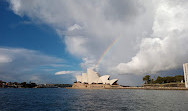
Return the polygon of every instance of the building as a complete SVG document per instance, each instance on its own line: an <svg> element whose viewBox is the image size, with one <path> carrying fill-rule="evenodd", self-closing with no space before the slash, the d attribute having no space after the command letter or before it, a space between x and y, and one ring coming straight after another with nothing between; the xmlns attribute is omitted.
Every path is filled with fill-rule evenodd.
<svg viewBox="0 0 188 111"><path fill-rule="evenodd" d="M109 81L110 75L99 76L99 74L91 69L87 69L87 73L82 73L82 75L80 75L76 76L77 81L78 83L93 84L109 84L110 85L117 84L118 79L114 79L110 80Z"/></svg>
<svg viewBox="0 0 188 111"><path fill-rule="evenodd" d="M87 69L87 73L82 73L82 75L80 75L76 76L76 80L78 80L73 84L72 88L92 88L96 89L100 88L98 89L105 88L117 88L121 87L121 86L117 84L118 79L114 79L110 80L109 81L110 75L99 76L99 74L91 69Z"/></svg>
<svg viewBox="0 0 188 111"><path fill-rule="evenodd" d="M188 88L188 63L184 63L186 64L183 64L184 76L185 83L185 87Z"/></svg>

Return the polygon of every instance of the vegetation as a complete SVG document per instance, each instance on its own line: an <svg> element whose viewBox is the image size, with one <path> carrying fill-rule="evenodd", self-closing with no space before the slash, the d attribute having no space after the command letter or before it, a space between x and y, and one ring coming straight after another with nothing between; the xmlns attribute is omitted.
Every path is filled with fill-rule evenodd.
<svg viewBox="0 0 188 111"><path fill-rule="evenodd" d="M38 84L34 83L29 82L31 83L22 82L21 85L22 88L33 88L37 86L37 85Z"/></svg>
<svg viewBox="0 0 188 111"><path fill-rule="evenodd" d="M0 80L0 88L59 88L72 87L72 85L70 84L39 84L37 85L36 83L30 82L29 83L25 82L20 83L16 82L7 82Z"/></svg>
<svg viewBox="0 0 188 111"><path fill-rule="evenodd" d="M7 82L0 80L0 88L33 88L37 86L37 84L35 83L29 82L31 83L21 82L23 83L13 82Z"/></svg>
<svg viewBox="0 0 188 111"><path fill-rule="evenodd" d="M158 76L156 80L150 78L150 75L147 75L143 77L143 81L145 81L145 84L156 84L171 83L180 82L184 81L184 76L180 75L172 76L162 77Z"/></svg>
<svg viewBox="0 0 188 111"><path fill-rule="evenodd" d="M151 78L150 80L150 75L145 75L147 76L143 77L143 81L145 81L145 84L150 84Z"/></svg>
<svg viewBox="0 0 188 111"><path fill-rule="evenodd" d="M61 88L69 87L73 87L72 86L71 84L55 84L53 85Z"/></svg>

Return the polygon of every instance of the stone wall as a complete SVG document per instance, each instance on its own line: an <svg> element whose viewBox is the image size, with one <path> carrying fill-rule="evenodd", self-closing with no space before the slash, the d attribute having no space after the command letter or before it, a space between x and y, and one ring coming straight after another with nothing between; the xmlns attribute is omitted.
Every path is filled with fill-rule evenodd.
<svg viewBox="0 0 188 111"><path fill-rule="evenodd" d="M72 88L76 88L85 89L85 88L92 89L102 89L109 88L122 87L120 85L116 85L102 84L88 84L78 83L74 83L72 87Z"/></svg>
<svg viewBox="0 0 188 111"><path fill-rule="evenodd" d="M185 87L185 84L183 83L168 83L164 84L144 84L143 87Z"/></svg>

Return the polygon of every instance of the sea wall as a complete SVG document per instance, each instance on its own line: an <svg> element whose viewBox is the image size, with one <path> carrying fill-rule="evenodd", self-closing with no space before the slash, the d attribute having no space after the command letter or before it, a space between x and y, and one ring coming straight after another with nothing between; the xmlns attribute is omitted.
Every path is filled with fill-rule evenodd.
<svg viewBox="0 0 188 111"><path fill-rule="evenodd" d="M143 87L180 87L185 88L185 84L183 83L166 83L164 84L144 84Z"/></svg>
<svg viewBox="0 0 188 111"><path fill-rule="evenodd" d="M124 87L119 85L115 85L101 84L88 84L78 83L74 83L72 87L67 87L67 89L134 89L149 90L188 90L188 88L185 88L185 84L184 86L183 83L177 84L179 85L176 85L180 87L177 87L173 84L170 83L170 85L168 84L169 85L165 84L166 85L162 84L154 84L156 85L152 84L154 85L148 84L150 85L146 84L144 85L146 86L134 87L130 86L129 88L128 86Z"/></svg>
<svg viewBox="0 0 188 111"><path fill-rule="evenodd" d="M114 85L104 84L88 84L78 83L74 83L72 87L72 88L81 89L104 89L115 88L119 88L122 86L118 85Z"/></svg>

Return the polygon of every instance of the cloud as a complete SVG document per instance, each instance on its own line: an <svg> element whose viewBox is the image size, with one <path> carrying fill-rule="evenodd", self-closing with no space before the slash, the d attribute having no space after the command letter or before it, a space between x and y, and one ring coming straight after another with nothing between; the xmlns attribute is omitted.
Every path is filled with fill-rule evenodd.
<svg viewBox="0 0 188 111"><path fill-rule="evenodd" d="M72 54L81 58L85 58L92 59L96 63L101 55L105 50L117 37L122 36L122 38L119 42L120 45L115 48L116 52L115 56L120 55L122 56L114 59L122 58L126 58L128 56L132 56L134 51L128 47L134 47L133 42L137 40L137 36L142 34L143 28L142 24L147 23L146 27L152 25L152 17L145 16L151 13L152 9L148 10L147 11L144 7L146 4L148 9L149 9L151 3L143 3L139 1L118 1L117 3L112 1L78 1L71 0L69 1L61 1L57 0L56 2L46 1L47 2L36 1L38 0L28 1L21 0L15 2L10 0L11 7L15 13L21 16L28 16L36 23L40 22L48 25L54 28L61 37L63 41L65 41L66 46L68 51ZM120 47L124 47L125 52L118 50ZM133 27L134 33L131 32ZM126 53L130 51L130 54ZM139 21L136 20L139 19Z"/></svg>
<svg viewBox="0 0 188 111"><path fill-rule="evenodd" d="M86 50L84 45L86 41L86 39L80 36L69 36L71 37L67 36L65 39L65 43L70 45L67 45L67 48L66 48L69 52L70 53L73 55L78 56L83 56L84 53L86 55L87 54L87 50Z"/></svg>
<svg viewBox="0 0 188 111"><path fill-rule="evenodd" d="M188 40L187 36L188 34L188 30L186 18L188 17L186 13L188 13L187 3L183 4L179 2L177 6L174 2L165 2L163 1L157 8L155 13L154 24L152 28L153 29L152 38L143 38L141 42L140 49L136 55L136 56L132 57L131 61L127 63L121 63L117 66L117 70L121 73L134 73L138 74L149 73L156 73L156 72L165 70L174 69L182 67L182 63L188 62L188 45L187 47Z"/></svg>
<svg viewBox="0 0 188 111"><path fill-rule="evenodd" d="M72 67L70 65L64 64L51 64L48 66L57 67Z"/></svg>
<svg viewBox="0 0 188 111"><path fill-rule="evenodd" d="M94 1L82 0L61 0L51 1L49 0L45 1L31 0L33 1L19 0L10 0L11 8L17 15L29 17L33 23L42 23L48 25L56 30L65 45L68 52L84 61L80 64L83 68L96 65L97 61L113 41L120 37L116 44L110 50L105 53L105 57L101 61L98 67L99 71L107 72L112 74L113 69L114 73L127 74L136 74L153 73L165 70L180 68L184 62L188 62L188 46L185 44L188 43L187 34L188 30L187 25L188 5L187 1L181 0L173 0L175 1L167 0L164 1L160 0L148 0L144 1L138 0L119 0L115 1L111 0L98 0Z"/></svg>
<svg viewBox="0 0 188 111"><path fill-rule="evenodd" d="M25 80L35 80L31 78L36 78L41 75L45 75L44 73L50 74L49 73L48 71L43 71L43 67L41 70L40 67L53 65L55 64L59 65L63 63L63 60L55 57L48 56L39 52L34 50L30 50L21 48L0 48L0 78L4 80Z"/></svg>
<svg viewBox="0 0 188 111"><path fill-rule="evenodd" d="M56 72L55 75L59 75L70 74L77 74L82 72L80 71L58 71L60 72Z"/></svg>
<svg viewBox="0 0 188 111"><path fill-rule="evenodd" d="M6 56L7 55L0 55L0 63L8 63L12 61L12 59L11 58Z"/></svg>
<svg viewBox="0 0 188 111"><path fill-rule="evenodd" d="M78 24L74 24L74 25L68 28L68 31L80 30L81 28Z"/></svg>

